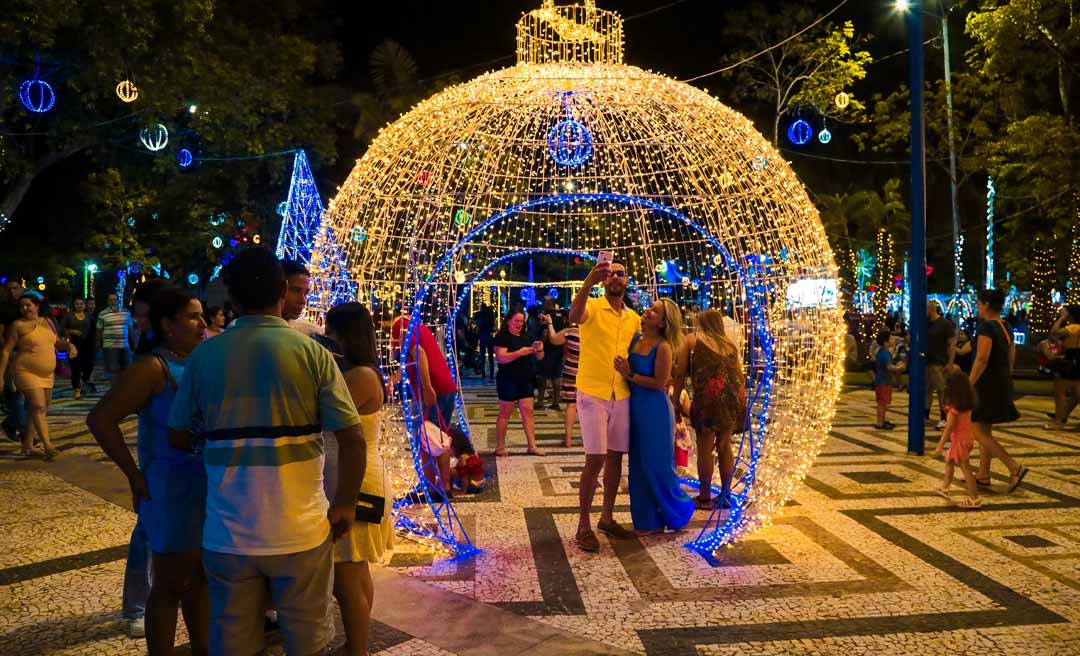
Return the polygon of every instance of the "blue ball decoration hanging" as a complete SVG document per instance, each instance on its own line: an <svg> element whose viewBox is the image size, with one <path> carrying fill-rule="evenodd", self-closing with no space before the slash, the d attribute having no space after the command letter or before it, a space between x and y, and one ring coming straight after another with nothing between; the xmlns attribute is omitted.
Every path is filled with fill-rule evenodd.
<svg viewBox="0 0 1080 656"><path fill-rule="evenodd" d="M818 139L821 144L827 144L831 142L832 136L831 132L827 128L823 128L818 135Z"/></svg>
<svg viewBox="0 0 1080 656"><path fill-rule="evenodd" d="M187 280L188 284L193 286L198 284L199 280L199 275L192 273L187 276Z"/></svg>
<svg viewBox="0 0 1080 656"><path fill-rule="evenodd" d="M188 168L193 162L193 155L189 149L183 148L177 154L177 163L182 168Z"/></svg>
<svg viewBox="0 0 1080 656"><path fill-rule="evenodd" d="M52 109L55 104L55 94L50 84L44 80L38 79L35 72L35 77L21 83L18 94L20 100L27 110L36 113L45 113Z"/></svg>
<svg viewBox="0 0 1080 656"><path fill-rule="evenodd" d="M127 224L129 227L133 227L136 225L136 221L134 217L132 216L127 218Z"/></svg>
<svg viewBox="0 0 1080 656"><path fill-rule="evenodd" d="M141 129L139 138L142 144L149 150L153 152L159 151L165 148L168 142L168 138L169 134L167 128L161 123Z"/></svg>
<svg viewBox="0 0 1080 656"><path fill-rule="evenodd" d="M277 206L276 211L279 216L284 216L287 210L288 205L287 201L281 201Z"/></svg>
<svg viewBox="0 0 1080 656"><path fill-rule="evenodd" d="M212 246L216 249L222 248L224 244L223 239L219 236L214 236L211 242Z"/></svg>
<svg viewBox="0 0 1080 656"><path fill-rule="evenodd" d="M553 160L562 166L575 167L587 162L593 156L593 143L591 135L585 125L573 119L567 119L555 125L548 134L548 151Z"/></svg>
<svg viewBox="0 0 1080 656"><path fill-rule="evenodd" d="M360 226L354 226L351 232L351 237L353 241L357 243L361 243L366 240L367 236L367 232L365 227Z"/></svg>
<svg viewBox="0 0 1080 656"><path fill-rule="evenodd" d="M790 141L796 145L806 145L814 135L814 130L804 119L798 119L789 126L787 134Z"/></svg>

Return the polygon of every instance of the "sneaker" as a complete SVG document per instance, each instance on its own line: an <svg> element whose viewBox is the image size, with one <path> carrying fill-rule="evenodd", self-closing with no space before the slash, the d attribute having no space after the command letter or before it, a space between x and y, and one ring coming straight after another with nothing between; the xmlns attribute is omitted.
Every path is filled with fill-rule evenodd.
<svg viewBox="0 0 1080 656"><path fill-rule="evenodd" d="M132 638L137 639L145 637L145 622L144 618L135 618L126 620L127 627L126 625L127 634Z"/></svg>
<svg viewBox="0 0 1080 656"><path fill-rule="evenodd" d="M883 425L884 429L887 430L891 430L896 428L896 425L891 422L886 421Z"/></svg>
<svg viewBox="0 0 1080 656"><path fill-rule="evenodd" d="M631 531L623 527L613 520L609 523L598 522L597 529L612 538L622 540L634 538L635 534Z"/></svg>

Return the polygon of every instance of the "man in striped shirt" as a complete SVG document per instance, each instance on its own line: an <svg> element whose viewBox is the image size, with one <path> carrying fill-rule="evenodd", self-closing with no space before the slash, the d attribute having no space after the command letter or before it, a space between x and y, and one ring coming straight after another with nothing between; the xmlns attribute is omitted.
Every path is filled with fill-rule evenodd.
<svg viewBox="0 0 1080 656"><path fill-rule="evenodd" d="M130 353L135 347L137 334L131 314L127 310L120 307L117 293L108 293L107 298L107 308L99 314L96 327L100 346L103 353L106 370L110 376L114 376L127 367L130 362Z"/></svg>
<svg viewBox="0 0 1080 656"><path fill-rule="evenodd" d="M236 256L225 274L229 295L242 313L232 329L199 345L191 355L170 412L170 441L179 447L192 443L192 437L201 438L207 481L206 515L203 534L203 557L211 600L211 654L252 654L263 648L263 610L274 605L289 654L319 654L335 635L329 617L333 561L332 540L348 532L356 513L356 499L366 466L366 450L355 406L332 356L315 341L290 328L282 316L285 282L281 264L268 250L250 249ZM334 432L339 442L339 480L335 497L329 505L322 489L323 430Z"/></svg>

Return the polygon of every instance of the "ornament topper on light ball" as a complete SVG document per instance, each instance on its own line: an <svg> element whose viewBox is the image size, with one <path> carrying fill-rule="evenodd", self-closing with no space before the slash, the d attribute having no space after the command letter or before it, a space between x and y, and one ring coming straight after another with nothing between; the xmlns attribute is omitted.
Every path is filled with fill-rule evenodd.
<svg viewBox="0 0 1080 656"><path fill-rule="evenodd" d="M731 308L742 327L749 380L747 428L735 442L738 475L731 486L730 513L715 510L689 546L708 553L772 522L804 478L827 437L841 383L844 326L836 302L837 268L817 211L785 159L748 119L698 88L624 63L622 18L594 4L561 6L549 1L522 17L517 27L517 65L480 76L434 95L381 131L328 205L321 231L324 247L312 250L313 279L329 257L329 242L342 251L360 301L371 305L375 314L407 315L406 342L425 324L453 323L459 311L472 312L490 292L490 263L498 261L513 267L516 257L569 259L566 253L614 252L646 299L669 296L679 304ZM419 397L405 376L402 404L392 406L385 427L395 498L408 494L422 475L423 442L414 422L402 421L419 413ZM448 502L401 506L395 518L399 531L424 535L462 556L473 548ZM382 360L391 371L401 367L402 359L384 342ZM686 268L673 284L662 280L666 261ZM542 290L556 284L580 285L583 275L572 280L537 280ZM445 349L456 372L454 330L449 330ZM468 414L459 402L460 427L469 435ZM329 297L310 302L315 312L328 310Z"/></svg>

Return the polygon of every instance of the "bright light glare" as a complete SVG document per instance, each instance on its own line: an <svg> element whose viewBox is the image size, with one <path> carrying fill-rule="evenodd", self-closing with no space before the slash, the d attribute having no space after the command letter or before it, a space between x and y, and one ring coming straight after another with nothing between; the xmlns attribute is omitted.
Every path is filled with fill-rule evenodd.
<svg viewBox="0 0 1080 656"><path fill-rule="evenodd" d="M902 13L908 12L910 8L910 4L909 0L896 0L895 5L894 4L896 10Z"/></svg>
<svg viewBox="0 0 1080 656"><path fill-rule="evenodd" d="M87 271L92 274L97 272L99 267L95 264L91 263L86 266Z"/></svg>
<svg viewBox="0 0 1080 656"><path fill-rule="evenodd" d="M189 113L194 114L197 112L197 105L193 104L191 105L190 105L188 109ZM904 2L905 8L904 10L906 10L906 6L907 4L908 3Z"/></svg>

